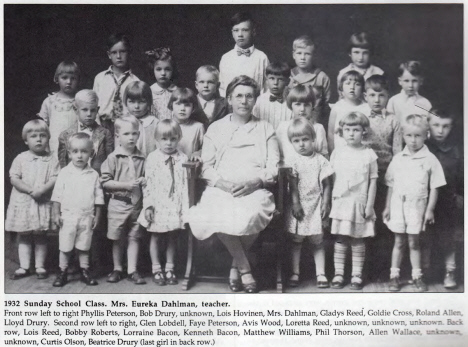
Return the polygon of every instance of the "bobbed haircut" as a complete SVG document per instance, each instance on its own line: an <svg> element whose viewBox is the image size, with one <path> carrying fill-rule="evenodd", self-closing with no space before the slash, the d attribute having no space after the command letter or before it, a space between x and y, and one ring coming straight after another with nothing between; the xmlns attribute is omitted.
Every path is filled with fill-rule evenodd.
<svg viewBox="0 0 468 347"><path fill-rule="evenodd" d="M107 41L106 46L109 51L116 43L122 42L129 51L131 51L132 50L131 41L130 37L126 34L122 33L115 33L110 35Z"/></svg>
<svg viewBox="0 0 468 347"><path fill-rule="evenodd" d="M282 76L286 78L289 78L291 69L288 64L289 63L283 62L274 62L272 63L271 63L266 67L265 74L267 76L269 75Z"/></svg>
<svg viewBox="0 0 468 347"><path fill-rule="evenodd" d="M88 147L92 149L93 149L93 141L92 141L90 136L87 134L83 132L79 132L74 134L69 137L67 145L67 148L69 151L72 147L72 143L77 140L82 140L86 141Z"/></svg>
<svg viewBox="0 0 468 347"><path fill-rule="evenodd" d="M173 111L173 103L175 102L186 103L190 103L194 108L197 104L197 99L195 94L191 89L187 88L175 88L171 95L167 106L169 110Z"/></svg>
<svg viewBox="0 0 468 347"><path fill-rule="evenodd" d="M374 47L370 39L369 35L365 32L359 32L361 33L356 33L352 34L348 43L348 53L350 53L353 47L354 48L368 49L372 55Z"/></svg>
<svg viewBox="0 0 468 347"><path fill-rule="evenodd" d="M343 136L343 127L346 126L361 126L365 134L366 133L367 133L370 126L369 118L362 113L357 111L353 111L355 112L351 112L346 115L340 120L339 125L337 128L336 133L340 135L341 136Z"/></svg>
<svg viewBox="0 0 468 347"><path fill-rule="evenodd" d="M234 26L247 21L250 21L252 25L252 28L255 28L256 24L252 16L249 12L238 12L232 16L230 21L231 27L231 28L234 27Z"/></svg>
<svg viewBox="0 0 468 347"><path fill-rule="evenodd" d="M180 140L182 137L182 131L180 125L175 120L171 119L164 119L159 122L156 127L155 132L155 139L158 139L164 137L172 137L172 136L176 137Z"/></svg>
<svg viewBox="0 0 468 347"><path fill-rule="evenodd" d="M258 98L260 92L259 89L257 82L253 79L252 78L245 75L242 75L235 77L228 85L226 89L226 97L231 97L231 95L236 87L240 85L251 87L254 89L254 94L255 98Z"/></svg>
<svg viewBox="0 0 468 347"><path fill-rule="evenodd" d="M134 81L128 85L125 89L123 96L123 101L126 106L129 99L134 100L143 100L151 106L153 102L152 92L149 85L142 81Z"/></svg>
<svg viewBox="0 0 468 347"><path fill-rule="evenodd" d="M161 47L150 50L146 51L145 54L147 58L148 66L152 73L157 61L169 61L171 65L173 70L172 75L173 80L178 77L178 73L176 64L173 56L169 47Z"/></svg>
<svg viewBox="0 0 468 347"><path fill-rule="evenodd" d="M219 79L219 74L220 74L219 70L214 66L210 65L204 65L200 67L199 67L196 72L196 79L198 80L199 75L203 72L206 72L211 74L214 75L218 83Z"/></svg>
<svg viewBox="0 0 468 347"><path fill-rule="evenodd" d="M387 78L381 75L371 75L365 82L365 90L371 89L378 92L385 91L389 92L389 87Z"/></svg>
<svg viewBox="0 0 468 347"><path fill-rule="evenodd" d="M305 118L302 117L298 118L292 119L288 128L287 133L290 143L293 137L303 136L307 135L308 136L313 140L311 141L315 141L316 137L316 134L313 126L311 122Z"/></svg>
<svg viewBox="0 0 468 347"><path fill-rule="evenodd" d="M35 119L27 122L24 126L22 130L22 137L23 141L27 141L27 138L29 134L36 132L45 132L50 140L50 132L49 128L47 124L44 120L39 119Z"/></svg>
<svg viewBox="0 0 468 347"><path fill-rule="evenodd" d="M115 131L115 133L119 133L119 132L121 128L124 123L128 123L132 125L134 129L139 129L139 122L137 118L135 116L131 115L124 115L126 116L118 117L115 121L114 125Z"/></svg>
<svg viewBox="0 0 468 347"><path fill-rule="evenodd" d="M358 72L354 70L350 70L343 74L341 78L340 79L338 87L339 91L343 91L343 85L348 79L351 80L355 81L359 83L364 87L365 85L364 77Z"/></svg>
<svg viewBox="0 0 468 347"><path fill-rule="evenodd" d="M416 114L412 114L407 116L401 125L404 131L407 127L412 126L418 127L421 129L426 133L429 131L429 125L426 117L421 115Z"/></svg>
<svg viewBox="0 0 468 347"><path fill-rule="evenodd" d="M302 35L294 40L293 43L293 52L298 48L305 48L310 46L315 47L315 44L313 40L310 36L306 35Z"/></svg>
<svg viewBox="0 0 468 347"><path fill-rule="evenodd" d="M75 62L71 61L63 61L58 64L54 76L54 82L57 83L60 75L66 73L74 74L78 80L79 81L81 74L81 72L78 66Z"/></svg>
<svg viewBox="0 0 468 347"><path fill-rule="evenodd" d="M311 87L303 85L298 85L296 86L290 90L286 98L286 102L289 109L292 109L292 103L297 102L308 103L312 103L310 104L315 105L316 99L315 94Z"/></svg>
<svg viewBox="0 0 468 347"><path fill-rule="evenodd" d="M400 64L399 67L398 72L398 76L400 77L405 73L403 72L408 71L411 75L421 77L423 77L423 71L421 62L419 61L411 60L413 61L408 61Z"/></svg>
<svg viewBox="0 0 468 347"><path fill-rule="evenodd" d="M93 90L89 89L83 89L78 92L75 96L75 103L82 102L96 104L98 104L99 100L97 93Z"/></svg>

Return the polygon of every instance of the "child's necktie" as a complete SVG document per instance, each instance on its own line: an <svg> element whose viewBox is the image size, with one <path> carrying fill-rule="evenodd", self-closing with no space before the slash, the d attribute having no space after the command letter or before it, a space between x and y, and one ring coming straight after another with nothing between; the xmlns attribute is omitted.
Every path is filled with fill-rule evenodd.
<svg viewBox="0 0 468 347"><path fill-rule="evenodd" d="M116 121L115 120L123 115L123 106L122 99L120 95L120 90L122 85L129 76L131 72L127 71L124 75L120 80L120 81L117 80L114 74L112 74L115 83L117 88L115 94L113 98L112 121Z"/></svg>
<svg viewBox="0 0 468 347"><path fill-rule="evenodd" d="M171 186L169 192L169 197L171 197L174 193L174 181L175 183L174 174L174 158L171 156L170 156L166 159L165 164L168 165L171 175L172 181Z"/></svg>
<svg viewBox="0 0 468 347"><path fill-rule="evenodd" d="M250 49L244 49L238 48L237 50L237 54L238 56L245 55L246 57L250 57L251 53Z"/></svg>

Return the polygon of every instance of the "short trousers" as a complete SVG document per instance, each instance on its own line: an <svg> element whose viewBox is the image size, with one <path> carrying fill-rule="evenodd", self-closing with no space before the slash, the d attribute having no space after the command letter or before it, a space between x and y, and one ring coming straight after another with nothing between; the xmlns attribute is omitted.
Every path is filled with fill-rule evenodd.
<svg viewBox="0 0 468 347"><path fill-rule="evenodd" d="M288 233L288 235L292 241L293 242L297 243L301 243L305 241L310 244L314 245L318 245L322 243L323 241L323 234L309 235L303 235Z"/></svg>
<svg viewBox="0 0 468 347"><path fill-rule="evenodd" d="M63 252L70 252L75 248L84 251L89 251L93 233L92 225L95 216L91 213L86 213L62 211L62 217L63 223L59 233L59 249Z"/></svg>
<svg viewBox="0 0 468 347"><path fill-rule="evenodd" d="M142 208L141 201L136 205L129 204L126 202L110 198L108 209L108 228L107 237L111 240L120 240L124 235L133 238L140 238L143 234L140 224L137 221Z"/></svg>
<svg viewBox="0 0 468 347"><path fill-rule="evenodd" d="M427 205L427 197L421 198L417 198L413 197L409 198L402 196L395 195L391 197L390 208L390 220L385 222L390 230L395 233L418 234L423 230L424 217Z"/></svg>

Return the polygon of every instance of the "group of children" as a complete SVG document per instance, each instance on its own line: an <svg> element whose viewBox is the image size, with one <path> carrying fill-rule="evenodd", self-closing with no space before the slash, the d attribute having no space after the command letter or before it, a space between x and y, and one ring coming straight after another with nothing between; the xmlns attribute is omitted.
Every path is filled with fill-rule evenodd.
<svg viewBox="0 0 468 347"><path fill-rule="evenodd" d="M20 266L11 276L15 280L29 275L33 249L37 278L46 278L47 231L59 230L60 272L52 285L59 287L66 285L73 251L77 250L82 281L88 285L98 284L90 272L89 252L100 252L92 241L99 229L107 228L107 238L112 241L113 270L106 279L113 284L124 278L124 256L126 252L127 278L135 284L147 283L138 271L137 262L141 238L146 230L151 234L149 248L154 282L159 285L177 284L175 269L177 230L184 228L184 215L188 207L186 173L181 164L189 160L199 161L205 131L210 124L229 114L228 101L223 96L230 81L239 74L255 79L263 93L257 100L252 115L274 125L281 155L281 165L291 167L289 210L285 216L285 225L290 236L291 272L288 283L292 287L299 285L301 249L304 241L313 244L318 288L330 287L325 271L324 230L327 218L331 218L331 233L335 235L333 288L343 288L348 247L352 250L351 289L362 289L367 238L375 236L375 221L381 219L395 235L390 272L390 290L397 291L401 286L399 271L404 251L408 244L414 285L420 292L428 289L422 278L429 269L430 245L420 246L420 234L435 226L445 253L446 275L444 282L445 288L455 288L455 243L453 222L463 200L457 189L462 157L450 134L455 121L454 113L441 109L434 109L429 101L417 93L423 81L420 63L412 60L401 64L398 79L403 91L390 99L388 82L381 69L371 64L372 45L366 33L352 34L349 46L350 65L340 71L338 77L339 101L330 105L330 78L314 64L315 44L309 36L302 36L293 41L293 57L297 67L290 69L287 63L269 63L267 56L254 46L255 24L249 13L238 13L232 19L232 35L237 45L221 59L220 70L206 64L197 70L195 85L198 93L174 85L178 70L169 48L160 48L145 52L157 82L150 86L133 75L129 67L131 44L126 34L111 35L107 53L112 65L95 77L93 90L86 89L76 92L81 72L73 61L58 64L54 79L60 89L44 101L37 119L27 122L21 135L29 150L15 157L10 170L12 192L4 229L19 233L18 249Z"/></svg>

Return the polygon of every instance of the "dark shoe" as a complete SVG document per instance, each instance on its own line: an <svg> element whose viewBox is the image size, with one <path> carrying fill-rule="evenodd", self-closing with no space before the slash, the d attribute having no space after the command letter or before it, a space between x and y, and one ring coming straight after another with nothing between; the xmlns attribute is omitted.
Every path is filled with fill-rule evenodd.
<svg viewBox="0 0 468 347"><path fill-rule="evenodd" d="M167 270L165 274L166 282L169 285L177 285L178 283L177 277L176 276L173 270Z"/></svg>
<svg viewBox="0 0 468 347"><path fill-rule="evenodd" d="M299 279L299 274L297 273L293 273L289 279L288 282L288 287L294 288L298 287L300 282Z"/></svg>
<svg viewBox="0 0 468 347"><path fill-rule="evenodd" d="M46 270L43 268L37 268L36 271L36 275L37 279L44 279L48 278L48 274Z"/></svg>
<svg viewBox="0 0 468 347"><path fill-rule="evenodd" d="M243 288L240 278L234 278L234 279L230 277L229 280L229 289L233 292L238 292L242 290ZM239 276L238 269L234 267L231 268L231 274L233 270L234 271L236 272L237 276Z"/></svg>
<svg viewBox="0 0 468 347"><path fill-rule="evenodd" d="M256 281L249 283L243 283L243 280L242 282L243 286L246 293L258 293L258 290ZM249 272L241 273L241 279L244 275L251 274L250 270Z"/></svg>
<svg viewBox="0 0 468 347"><path fill-rule="evenodd" d="M339 275L335 275L332 281L331 288L336 289L342 289L344 286L344 279L343 275L337 274Z"/></svg>
<svg viewBox="0 0 468 347"><path fill-rule="evenodd" d="M443 284L446 289L454 289L457 287L457 283L455 277L455 272L453 271L447 271L446 275L445 276Z"/></svg>
<svg viewBox="0 0 468 347"><path fill-rule="evenodd" d="M31 274L30 270L28 269L18 268L12 275L11 273L10 279L15 280L30 276ZM19 271L22 270L24 271Z"/></svg>
<svg viewBox="0 0 468 347"><path fill-rule="evenodd" d="M98 282L94 279L92 278L88 269L81 268L80 271L80 281L86 284L86 285L93 286L98 285Z"/></svg>
<svg viewBox="0 0 468 347"><path fill-rule="evenodd" d="M116 283L120 281L123 277L122 271L116 270L114 270L108 275L107 282L112 283Z"/></svg>
<svg viewBox="0 0 468 347"><path fill-rule="evenodd" d="M420 277L416 279L413 279L413 285L417 291L422 292L424 292L428 290L428 288L426 284L423 280L422 277Z"/></svg>
<svg viewBox="0 0 468 347"><path fill-rule="evenodd" d="M65 271L61 271L53 283L53 286L56 287L63 287L68 281L68 275L67 270L63 270Z"/></svg>
<svg viewBox="0 0 468 347"><path fill-rule="evenodd" d="M146 283L146 282L137 271L136 271L129 275L127 279L137 285L147 284Z"/></svg>
<svg viewBox="0 0 468 347"><path fill-rule="evenodd" d="M159 271L153 274L153 282L160 286L162 286L166 285L166 280L163 273L160 271Z"/></svg>
<svg viewBox="0 0 468 347"><path fill-rule="evenodd" d="M330 287L330 285L325 275L323 274L319 275L317 275L317 287L321 289L328 288Z"/></svg>
<svg viewBox="0 0 468 347"><path fill-rule="evenodd" d="M389 288L389 290L393 292L400 291L401 289L401 285L399 277L394 277L390 279Z"/></svg>
<svg viewBox="0 0 468 347"><path fill-rule="evenodd" d="M350 289L355 290L361 290L363 287L363 282L360 276L353 276L351 280L350 287Z"/></svg>

